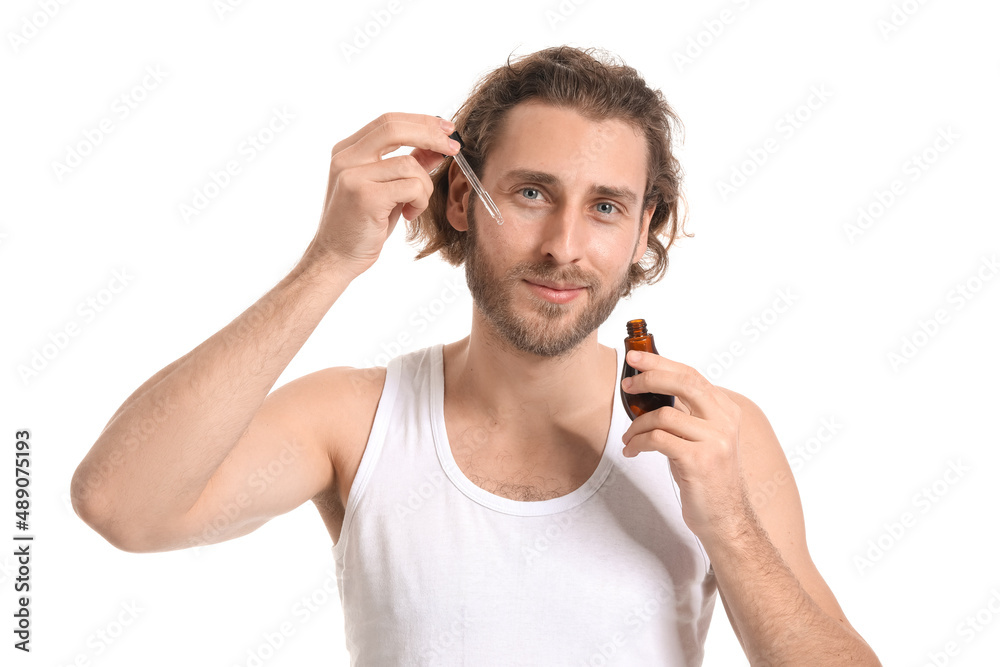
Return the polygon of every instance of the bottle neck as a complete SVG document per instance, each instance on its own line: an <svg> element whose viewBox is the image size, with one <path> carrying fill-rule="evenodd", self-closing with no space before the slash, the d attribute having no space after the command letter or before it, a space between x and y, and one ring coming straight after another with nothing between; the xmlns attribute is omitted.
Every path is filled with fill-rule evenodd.
<svg viewBox="0 0 1000 667"><path fill-rule="evenodd" d="M630 338L645 337L647 333L646 323L644 319L636 319L627 322L627 333Z"/></svg>

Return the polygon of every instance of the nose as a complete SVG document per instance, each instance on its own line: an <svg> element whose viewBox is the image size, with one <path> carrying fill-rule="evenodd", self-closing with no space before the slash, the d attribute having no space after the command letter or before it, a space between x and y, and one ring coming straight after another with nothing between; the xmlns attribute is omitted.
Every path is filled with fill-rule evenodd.
<svg viewBox="0 0 1000 667"><path fill-rule="evenodd" d="M547 217L542 227L541 236L540 251L545 258L550 258L554 264L571 264L577 262L581 259L585 242L586 228L585 222L576 207L564 203L553 211L551 215Z"/></svg>

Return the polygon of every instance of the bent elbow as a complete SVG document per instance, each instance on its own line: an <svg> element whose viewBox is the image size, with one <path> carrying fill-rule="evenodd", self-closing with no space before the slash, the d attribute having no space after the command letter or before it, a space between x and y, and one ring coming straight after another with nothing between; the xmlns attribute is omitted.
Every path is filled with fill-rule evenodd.
<svg viewBox="0 0 1000 667"><path fill-rule="evenodd" d="M70 501L74 512L86 525L96 532L110 544L120 550L133 553L140 553L152 551L141 540L137 532L125 525L113 510L115 502L102 491L99 477L92 472L86 464L82 463L74 473L70 486Z"/></svg>

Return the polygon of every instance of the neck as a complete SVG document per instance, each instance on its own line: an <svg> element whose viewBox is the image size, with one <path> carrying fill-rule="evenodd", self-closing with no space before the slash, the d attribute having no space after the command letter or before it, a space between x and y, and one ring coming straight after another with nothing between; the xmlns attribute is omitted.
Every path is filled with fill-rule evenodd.
<svg viewBox="0 0 1000 667"><path fill-rule="evenodd" d="M574 349L559 357L542 357L511 348L479 316L474 316L472 330L468 337L444 346L446 396L453 408L466 415L476 415L492 424L490 431L505 443L523 443L525 454L541 442L563 439L571 433L584 438L596 419L602 423L610 418L613 404L608 404L609 386L618 376L615 350L598 343L596 329ZM606 432L606 428L601 431L601 443Z"/></svg>

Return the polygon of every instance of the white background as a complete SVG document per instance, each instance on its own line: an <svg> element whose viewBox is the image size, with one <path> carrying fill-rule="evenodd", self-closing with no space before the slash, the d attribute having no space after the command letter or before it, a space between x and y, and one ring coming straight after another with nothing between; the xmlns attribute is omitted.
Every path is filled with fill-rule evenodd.
<svg viewBox="0 0 1000 667"><path fill-rule="evenodd" d="M321 213L331 146L386 110L452 115L479 76L514 56L561 43L608 48L662 91L686 124L682 151L693 236L674 247L666 279L624 300L600 331L602 343L620 346L626 319L646 317L662 353L749 397L764 409L796 470L812 556L852 622L888 665L993 665L1000 650L1000 546L996 519L999 281L985 262L1000 252L996 205L998 5L984 1L908 3L888 33L894 3L880 1L705 3L602 2L490 3L403 1L392 15L387 2L327 3L245 1L222 15L210 0L182 3L70 2L46 19L38 3L19 0L3 4L0 276L3 286L3 409L2 540L12 546L14 430L31 428L33 447L32 654L12 650L13 546L1 548L3 664L243 665L285 621L295 630L265 665L349 664L328 536L311 502L240 539L197 550L135 555L116 550L75 516L67 500L71 475L119 404L145 379L231 321L284 276L310 241ZM384 365L387 356L465 337L472 308L462 272L433 257L415 263L398 227L375 267L353 282L275 386L322 367ZM720 602L708 637L706 666L746 664ZM178 210L231 158L243 168L201 214L185 222ZM295 117L251 162L239 151L240 143L266 126L276 107ZM67 175L53 169L106 117L114 129ZM771 137L778 148L727 198L718 189ZM143 83L145 69L159 67L166 75L123 120L114 101ZM903 192L852 240L846 231L862 207L874 209L896 179ZM350 58L343 50L374 17L392 18ZM429 321L419 314L458 281L461 297ZM119 293L104 292L117 270L131 277ZM929 337L920 328L940 309L946 319ZM84 316L89 298L106 298L100 314ZM792 295L792 306L770 311L782 291ZM295 606L310 597L319 601L307 618ZM388 347L403 332L412 339L402 350ZM800 115L794 132L783 131L788 113ZM58 333L75 322L79 333L63 341ZM98 630L117 634L110 646L96 639ZM914 171L912 159L925 154L932 163ZM742 354L724 359L732 343L743 343ZM917 346L900 365L905 338ZM38 374L23 373L45 351ZM915 521L890 534L908 511ZM829 438L823 420L840 425Z"/></svg>

